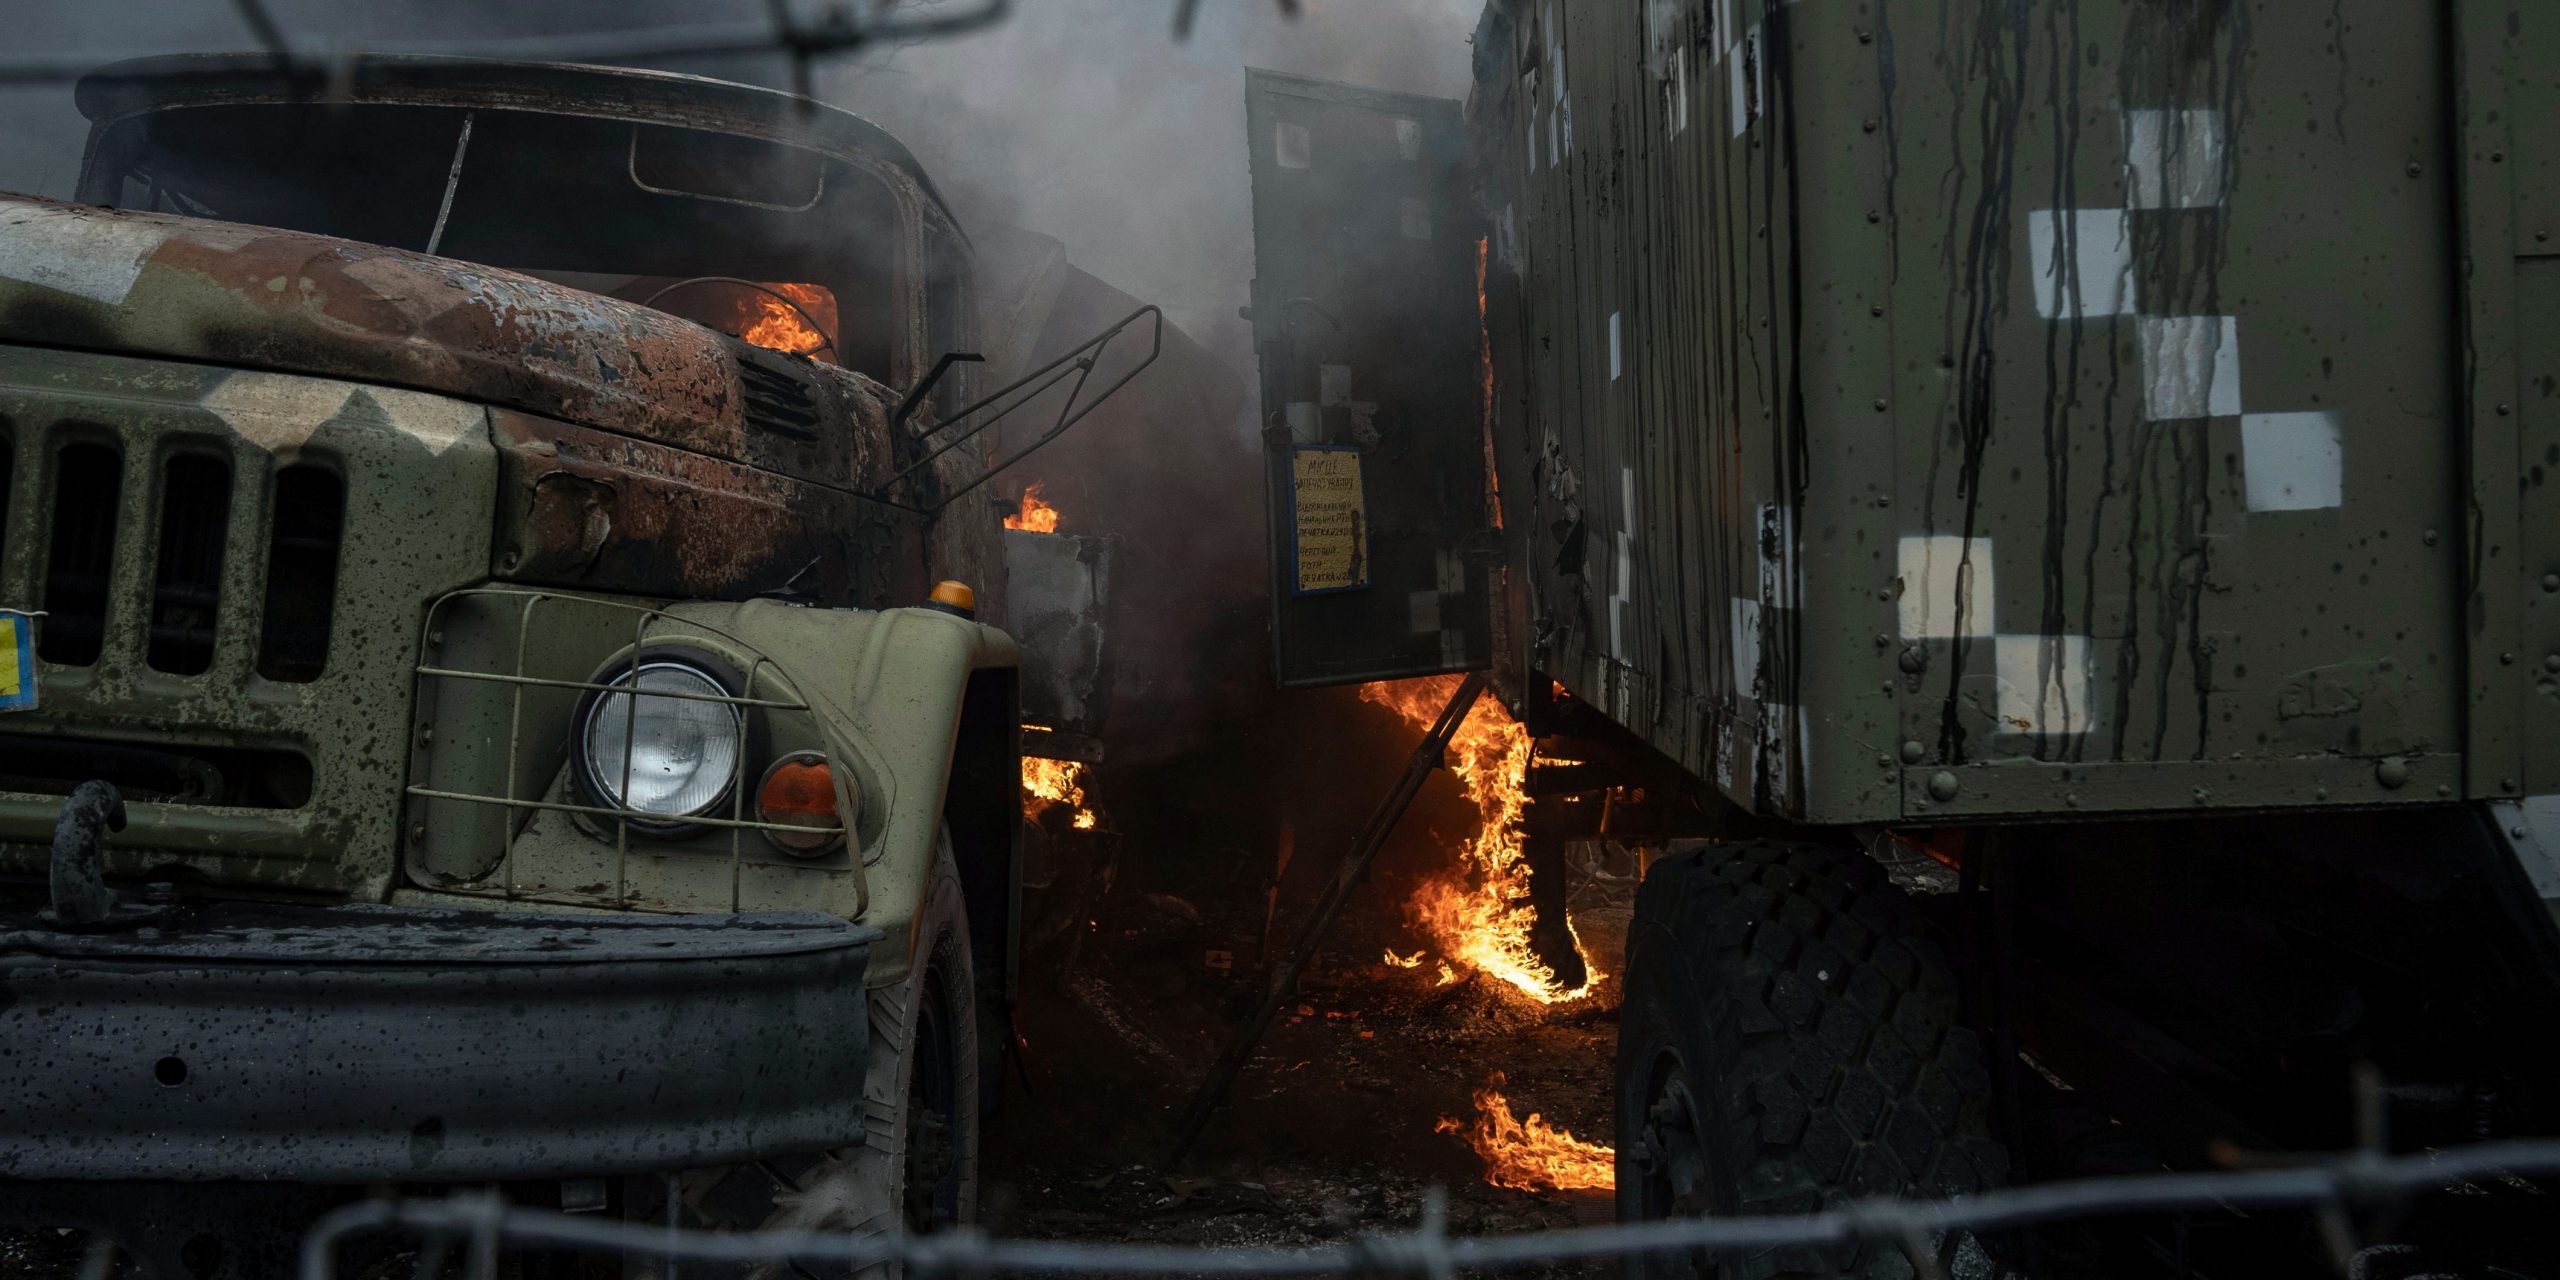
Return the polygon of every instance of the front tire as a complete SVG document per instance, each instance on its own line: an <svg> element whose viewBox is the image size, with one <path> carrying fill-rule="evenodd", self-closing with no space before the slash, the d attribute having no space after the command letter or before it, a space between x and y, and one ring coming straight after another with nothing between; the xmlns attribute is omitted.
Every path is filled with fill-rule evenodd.
<svg viewBox="0 0 2560 1280"><path fill-rule="evenodd" d="M974 1222L978 1192L980 1131L977 987L963 895L949 835L945 830L913 928L914 961L899 983L869 991L870 1045L862 1079L865 1113L863 1144L830 1152L768 1158L746 1165L686 1175L680 1192L687 1220L712 1229L846 1231L861 1235L922 1234ZM766 1264L746 1273L757 1279L810 1274L804 1265Z"/></svg>
<svg viewBox="0 0 2560 1280"><path fill-rule="evenodd" d="M1979 1041L1958 1022L1957 988L1943 955L1924 937L1910 904L1871 861L1855 852L1766 839L1675 854L1650 867L1638 896L1630 933L1617 1069L1619 1218L1633 1220L1703 1215L1802 1214L1869 1196L1941 1196L1986 1190L2004 1181L2008 1161L1988 1131L1990 1083ZM1655 1254L1628 1258L1628 1276L1908 1278L1911 1264L1896 1245L1864 1244L1830 1249L1793 1248L1714 1257ZM1945 1273L1961 1276L1991 1271L1977 1244L1967 1238L1933 1242Z"/></svg>

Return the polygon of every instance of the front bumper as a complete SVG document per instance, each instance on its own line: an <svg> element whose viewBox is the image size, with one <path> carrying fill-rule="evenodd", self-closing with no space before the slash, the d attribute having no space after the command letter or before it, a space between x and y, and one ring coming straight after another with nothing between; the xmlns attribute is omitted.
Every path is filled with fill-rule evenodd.
<svg viewBox="0 0 2560 1280"><path fill-rule="evenodd" d="M868 1030L863 974L877 931L826 915L562 916L368 907L305 908L229 903L177 908L155 927L108 933L63 933L41 928L31 906L0 909L0 1139L0 1182L276 1181L329 1185L553 1179L708 1166L859 1141Z"/></svg>

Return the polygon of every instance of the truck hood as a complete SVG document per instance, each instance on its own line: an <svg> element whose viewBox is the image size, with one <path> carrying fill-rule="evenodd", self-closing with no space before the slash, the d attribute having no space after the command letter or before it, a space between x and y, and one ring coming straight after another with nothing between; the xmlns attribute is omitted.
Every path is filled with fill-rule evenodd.
<svg viewBox="0 0 2560 1280"><path fill-rule="evenodd" d="M762 350L663 312L500 269L315 234L0 194L0 342L160 356L401 386L521 409L838 486L869 487L885 469L885 389L858 374Z"/></svg>

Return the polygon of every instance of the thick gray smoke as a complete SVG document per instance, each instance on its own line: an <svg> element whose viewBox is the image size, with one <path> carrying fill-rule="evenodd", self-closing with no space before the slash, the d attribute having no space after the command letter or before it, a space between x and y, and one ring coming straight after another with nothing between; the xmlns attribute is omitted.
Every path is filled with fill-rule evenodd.
<svg viewBox="0 0 2560 1280"><path fill-rule="evenodd" d="M973 225L1012 224L1063 240L1071 260L1134 295L1164 304L1174 321L1250 376L1249 341L1236 309L1246 303L1252 262L1243 113L1244 70L1252 66L1441 97L1463 98L1468 83L1471 33L1483 0L1312 0L1293 21L1271 0L1205 0L1188 41L1172 40L1173 0L1020 0L1010 22L982 34L867 55L820 79L823 95L880 123L912 147Z"/></svg>

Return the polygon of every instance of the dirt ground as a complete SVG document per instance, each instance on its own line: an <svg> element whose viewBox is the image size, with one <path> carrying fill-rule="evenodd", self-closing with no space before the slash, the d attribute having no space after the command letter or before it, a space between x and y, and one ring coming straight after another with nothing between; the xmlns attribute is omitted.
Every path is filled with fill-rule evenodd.
<svg viewBox="0 0 2560 1280"><path fill-rule="evenodd" d="M1265 928L1249 907L1209 907L1123 885L1075 938L1030 956L1017 1021L1026 1043L986 1142L984 1216L993 1232L1032 1237L1195 1244L1294 1245L1416 1224L1429 1188L1447 1189L1451 1230L1471 1234L1529 1231L1608 1220L1612 1212L1608 1191L1528 1192L1487 1185L1484 1163L1461 1134L1437 1131L1445 1118L1473 1126L1477 1091L1497 1077L1515 1115L1535 1113L1593 1143L1612 1141L1610 1070L1617 1030L1615 979L1604 978L1589 997L1548 1007L1472 971L1444 985L1435 959L1407 969L1384 963L1385 949L1413 950L1390 891L1363 890L1184 1164L1163 1168L1183 1108L1258 992L1251 975ZM1626 891L1586 876L1578 887L1575 918L1589 955L1614 958L1623 935Z"/></svg>

